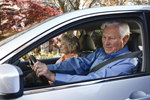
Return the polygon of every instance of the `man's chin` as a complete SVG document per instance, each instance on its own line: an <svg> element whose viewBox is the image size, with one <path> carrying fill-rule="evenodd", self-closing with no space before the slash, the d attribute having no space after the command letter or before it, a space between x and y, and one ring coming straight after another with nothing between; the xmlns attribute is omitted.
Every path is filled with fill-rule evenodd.
<svg viewBox="0 0 150 100"><path fill-rule="evenodd" d="M105 50L105 53L110 54L113 52Z"/></svg>

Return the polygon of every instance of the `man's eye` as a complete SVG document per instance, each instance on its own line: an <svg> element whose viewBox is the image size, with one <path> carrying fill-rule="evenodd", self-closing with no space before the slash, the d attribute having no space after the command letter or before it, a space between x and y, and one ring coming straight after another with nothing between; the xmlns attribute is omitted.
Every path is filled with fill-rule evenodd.
<svg viewBox="0 0 150 100"><path fill-rule="evenodd" d="M111 38L109 39L114 40L116 38Z"/></svg>

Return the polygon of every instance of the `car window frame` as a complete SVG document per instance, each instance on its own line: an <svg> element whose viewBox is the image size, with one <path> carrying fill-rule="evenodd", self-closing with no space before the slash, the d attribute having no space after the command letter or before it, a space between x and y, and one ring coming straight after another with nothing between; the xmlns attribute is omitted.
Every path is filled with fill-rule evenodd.
<svg viewBox="0 0 150 100"><path fill-rule="evenodd" d="M119 18L123 20L137 20L134 18L138 18L137 19L141 25L141 32L143 33L148 29L145 29L143 25L146 23L144 22L142 22L144 18L143 17L142 13L144 12L140 11L137 13L138 12L134 12L136 14L133 14L133 12L128 13L120 14L113 14L111 15L110 13L109 17L104 15L101 15L93 17L88 18L83 21L84 20L79 20L75 22L72 25L72 23L60 28L54 31L50 34L49 34L38 40L34 43L30 45L22 51L20 52L16 55L11 58L11 63L18 59L19 57L20 59L20 55L26 54L27 52L32 50L34 48L40 45L41 44L42 44L50 39L49 37L53 38L54 37L58 35L61 35L59 34L67 31L71 29L75 26L80 26L78 25L86 24L89 19L91 23L92 22L97 20L101 20L105 21L112 20ZM124 76L113 77L112 76L110 81L113 80L122 79L134 77L137 77L145 75L149 75L149 73L139 73L141 74L136 74ZM142 66L145 67L143 66L148 66L149 64L147 60L148 57L145 56L147 51L145 50L146 44L145 46L146 41L142 41L143 42L144 50L143 48L144 53L143 58L144 56L144 61ZM89 80L84 81L69 83L66 84L71 84L85 82L93 81L98 80L103 80L103 78L99 79ZM147 36L147 34L143 34L142 36L142 40ZM108 78L104 78L105 80L109 79L109 77ZM65 85L64 83L63 85Z"/></svg>

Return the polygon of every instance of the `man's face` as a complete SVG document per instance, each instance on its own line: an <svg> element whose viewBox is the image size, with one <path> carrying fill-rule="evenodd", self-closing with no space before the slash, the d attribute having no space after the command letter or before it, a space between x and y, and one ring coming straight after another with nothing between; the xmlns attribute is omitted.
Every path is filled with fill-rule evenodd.
<svg viewBox="0 0 150 100"><path fill-rule="evenodd" d="M122 49L127 42L129 37L128 35L123 38L122 39L120 35L119 26L117 25L113 26L106 26L103 31L102 37L102 41L105 52L108 54L114 53Z"/></svg>

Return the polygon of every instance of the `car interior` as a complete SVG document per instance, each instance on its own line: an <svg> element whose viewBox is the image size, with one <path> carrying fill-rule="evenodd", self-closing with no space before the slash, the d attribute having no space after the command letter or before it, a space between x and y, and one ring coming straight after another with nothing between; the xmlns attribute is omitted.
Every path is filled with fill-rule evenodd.
<svg viewBox="0 0 150 100"><path fill-rule="evenodd" d="M101 40L102 35L102 31L100 27L102 23L103 22L95 22L88 24L80 25L77 27L71 29L72 32L72 30L76 30L81 33L80 34L78 38L79 40L80 46L80 50L78 54L80 58L88 54L93 52L97 49L102 47L103 46ZM139 25L136 21L132 20L126 20L126 21L129 25L131 33L130 36L130 38L127 44L128 44L129 50L133 52L136 51L141 51L143 50L142 43L142 39L141 30ZM32 71L29 64L29 63L28 59L27 61L20 61L20 63L18 65L22 70L25 76L30 72ZM57 58L40 59L39 60L44 63L49 64L55 64L55 62L61 57L55 57ZM138 59L139 65L137 73L138 73L142 72L142 56ZM33 86L29 86L31 87L35 87L34 84ZM29 88L27 85L25 88ZM68 30L66 31L71 31L69 30Z"/></svg>

